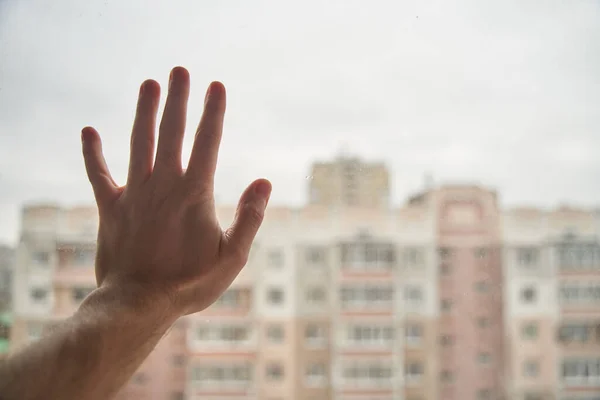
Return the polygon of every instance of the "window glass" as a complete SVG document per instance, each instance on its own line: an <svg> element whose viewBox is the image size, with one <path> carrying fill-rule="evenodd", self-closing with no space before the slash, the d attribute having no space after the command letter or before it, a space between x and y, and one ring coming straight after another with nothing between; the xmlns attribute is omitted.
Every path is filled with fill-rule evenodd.
<svg viewBox="0 0 600 400"><path fill-rule="evenodd" d="M212 196L203 191L201 202L215 207L214 221L223 230L215 260L230 243L235 214L247 206L239 197L256 177L270 179L274 188L245 266L218 283L189 296L209 294L213 303L178 320L120 391L115 398L209 398L312 399L514 399L599 400L600 386L600 1L374 1L355 0L247 1L0 1L0 360L69 320L102 281L103 271L93 269L98 257L122 266L96 242L100 220L111 232L100 239L116 243L119 250L144 249L142 256L130 261L144 270L180 271L181 264L154 251L164 244L191 243L199 252L185 259L205 275L217 274L230 263L203 264L205 235L175 234L165 225L158 240L149 234L160 220L150 215L146 224L130 227L136 240L121 238L100 216L84 169L80 129L91 124L101 134L104 157L116 184L127 195L131 131L141 82L153 78L161 87L156 124L156 145L168 94L170 69L180 63L190 71L191 83L181 156L182 166L160 193L167 197L180 192L169 185L187 170L210 81L222 81L227 89L227 107ZM199 216L193 212L168 216L169 223L195 224Z"/></svg>

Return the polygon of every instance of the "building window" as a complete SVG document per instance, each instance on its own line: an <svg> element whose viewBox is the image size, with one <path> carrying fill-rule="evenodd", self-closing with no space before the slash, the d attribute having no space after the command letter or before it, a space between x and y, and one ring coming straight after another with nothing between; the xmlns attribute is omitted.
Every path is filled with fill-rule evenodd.
<svg viewBox="0 0 600 400"><path fill-rule="evenodd" d="M171 395L171 400L185 400L185 397L183 392L179 391L180 392L173 392Z"/></svg>
<svg viewBox="0 0 600 400"><path fill-rule="evenodd" d="M600 303L600 284L593 282L566 282L561 284L559 292L561 303L566 304L579 304L588 305Z"/></svg>
<svg viewBox="0 0 600 400"><path fill-rule="evenodd" d="M197 327L196 331L198 340L203 341L230 342L228 343L240 343L248 341L250 336L250 330L248 327L239 325L223 325L223 326L208 324L202 324Z"/></svg>
<svg viewBox="0 0 600 400"><path fill-rule="evenodd" d="M440 265L440 275L443 276L448 276L450 275L452 271L452 267L448 264L444 263Z"/></svg>
<svg viewBox="0 0 600 400"><path fill-rule="evenodd" d="M50 253L46 251L36 251L31 254L31 259L34 264L44 266L48 264L49 262L50 257Z"/></svg>
<svg viewBox="0 0 600 400"><path fill-rule="evenodd" d="M388 345L394 338L394 328L391 326L363 325L353 325L348 327L347 332L348 342L354 342L361 345Z"/></svg>
<svg viewBox="0 0 600 400"><path fill-rule="evenodd" d="M422 339L423 335L423 331L422 326L415 324L410 324L405 327L405 338L406 344L412 346L421 344Z"/></svg>
<svg viewBox="0 0 600 400"><path fill-rule="evenodd" d="M239 306L241 303L241 293L239 289L228 289L215 301L214 306L219 307L224 307L231 308Z"/></svg>
<svg viewBox="0 0 600 400"><path fill-rule="evenodd" d="M454 375L452 371L448 370L443 370L441 373L440 377L442 382L445 383L452 383L454 380Z"/></svg>
<svg viewBox="0 0 600 400"><path fill-rule="evenodd" d="M421 304L423 301L423 291L421 287L408 285L410 286L405 287L405 302L413 306L417 306Z"/></svg>
<svg viewBox="0 0 600 400"><path fill-rule="evenodd" d="M438 249L438 251L439 259L442 261L447 261L451 258L452 254L452 252L450 248L446 247L442 247Z"/></svg>
<svg viewBox="0 0 600 400"><path fill-rule="evenodd" d="M268 252L268 266L274 268L282 268L284 265L284 256L283 249L273 249Z"/></svg>
<svg viewBox="0 0 600 400"><path fill-rule="evenodd" d="M95 251L91 249L75 249L73 253L73 266L89 267L93 266L95 262Z"/></svg>
<svg viewBox="0 0 600 400"><path fill-rule="evenodd" d="M389 285L366 285L364 286L345 286L340 289L341 304L342 308L370 308L389 307L393 301L394 293L394 288Z"/></svg>
<svg viewBox="0 0 600 400"><path fill-rule="evenodd" d="M411 362L405 366L405 376L407 384L418 383L421 379L423 375L424 371L423 364L419 362Z"/></svg>
<svg viewBox="0 0 600 400"><path fill-rule="evenodd" d="M324 288L320 287L315 287L307 290L306 295L306 299L308 303L319 304L325 302L326 298L326 292Z"/></svg>
<svg viewBox="0 0 600 400"><path fill-rule="evenodd" d="M524 362L523 369L523 374L525 377L532 378L537 377L539 374L539 364L537 361L529 360Z"/></svg>
<svg viewBox="0 0 600 400"><path fill-rule="evenodd" d="M307 264L312 265L321 265L325 263L325 255L326 251L324 247L318 246L311 246L306 248L306 260Z"/></svg>
<svg viewBox="0 0 600 400"><path fill-rule="evenodd" d="M378 364L379 363L361 363L347 366L343 369L342 374L345 379L355 382L356 381L372 381L376 382L382 380L389 380L393 376L393 372L390 366Z"/></svg>
<svg viewBox="0 0 600 400"><path fill-rule="evenodd" d="M478 399L476 400L490 400L492 399L491 390L487 389L480 389L482 390L478 390L476 398Z"/></svg>
<svg viewBox="0 0 600 400"><path fill-rule="evenodd" d="M35 302L44 302L47 298L49 294L49 290L44 288L32 288L30 291L30 295L31 299Z"/></svg>
<svg viewBox="0 0 600 400"><path fill-rule="evenodd" d="M590 331L593 327L585 323L566 323L560 327L559 332L559 339L563 342L575 342L584 343L588 341L590 335Z"/></svg>
<svg viewBox="0 0 600 400"><path fill-rule="evenodd" d="M424 250L420 248L406 248L403 253L404 261L404 265L407 267L422 267L424 264Z"/></svg>
<svg viewBox="0 0 600 400"><path fill-rule="evenodd" d="M489 327L490 323L490 322L489 318L484 317L481 317L477 318L477 324L479 328L484 329Z"/></svg>
<svg viewBox="0 0 600 400"><path fill-rule="evenodd" d="M442 347L448 347L454 344L454 340L453 336L449 335L442 335L440 338L440 343Z"/></svg>
<svg viewBox="0 0 600 400"><path fill-rule="evenodd" d="M230 383L234 384L241 383L247 383L250 381L251 371L251 367L248 365L237 365L213 365L197 366L192 369L192 379L198 383Z"/></svg>
<svg viewBox="0 0 600 400"><path fill-rule="evenodd" d="M389 243L380 243L361 241L357 242L341 243L341 256L344 269L363 270L389 270L393 268L395 261L395 250L393 244Z"/></svg>
<svg viewBox="0 0 600 400"><path fill-rule="evenodd" d="M266 375L268 380L280 380L283 378L284 374L284 370L283 366L279 363L272 363L266 366Z"/></svg>
<svg viewBox="0 0 600 400"><path fill-rule="evenodd" d="M483 259L487 257L488 253L488 251L486 248L482 247L474 249L474 253L475 257L479 259Z"/></svg>
<svg viewBox="0 0 600 400"><path fill-rule="evenodd" d="M522 326L521 333L521 335L523 339L534 340L538 337L538 325L535 323L527 323Z"/></svg>
<svg viewBox="0 0 600 400"><path fill-rule="evenodd" d="M453 307L453 303L452 300L448 299L444 299L442 300L441 301L441 305L440 305L442 313L447 313L451 312Z"/></svg>
<svg viewBox="0 0 600 400"><path fill-rule="evenodd" d="M558 245L558 252L559 266L561 270L591 270L600 268L600 246L596 243L570 243L566 244Z"/></svg>
<svg viewBox="0 0 600 400"><path fill-rule="evenodd" d="M282 326L280 325L270 325L267 329L267 337L269 341L270 342L275 343L279 343L283 342L284 338L284 330Z"/></svg>
<svg viewBox="0 0 600 400"><path fill-rule="evenodd" d="M532 304L530 303L535 303L537 299L537 293L534 287L526 287L521 290L521 299L523 303Z"/></svg>
<svg viewBox="0 0 600 400"><path fill-rule="evenodd" d="M321 363L315 363L308 366L305 372L305 378L307 386L323 386L326 382L326 371L325 364Z"/></svg>
<svg viewBox="0 0 600 400"><path fill-rule="evenodd" d="M548 396L538 393L526 393L524 397L524 400L545 400L552 399L552 397ZM593 399L595 398L575 397L577 398L562 398L562 400L600 400L600 398Z"/></svg>
<svg viewBox="0 0 600 400"><path fill-rule="evenodd" d="M223 341L232 342L243 342L249 340L249 328L242 326L222 326L219 333L220 335L219 339Z"/></svg>
<svg viewBox="0 0 600 400"><path fill-rule="evenodd" d="M325 329L321 326L312 324L306 327L305 332L305 338L306 342L310 345L323 345L326 341Z"/></svg>
<svg viewBox="0 0 600 400"><path fill-rule="evenodd" d="M589 386L596 387L600 382L600 358L582 357L580 358L568 358L563 360L562 365L562 380L566 386Z"/></svg>
<svg viewBox="0 0 600 400"><path fill-rule="evenodd" d="M197 331L197 339L201 341L206 341L211 339L211 330L209 326L205 325L202 325L197 328L196 333Z"/></svg>
<svg viewBox="0 0 600 400"><path fill-rule="evenodd" d="M489 290L489 286L488 282L484 281L480 281L475 284L475 290L480 293L487 293Z"/></svg>
<svg viewBox="0 0 600 400"><path fill-rule="evenodd" d="M536 265L538 261L539 253L538 249L534 248L518 248L517 251L517 260L519 265L525 267L532 267Z"/></svg>
<svg viewBox="0 0 600 400"><path fill-rule="evenodd" d="M344 366L342 373L344 379L353 383L362 382L377 383L383 381L389 381L393 376L393 369L388 365L384 365L377 363L363 363L359 364Z"/></svg>
<svg viewBox="0 0 600 400"><path fill-rule="evenodd" d="M72 292L72 297L73 301L78 303L80 302L88 296L94 289L90 288L73 288L71 294Z"/></svg>
<svg viewBox="0 0 600 400"><path fill-rule="evenodd" d="M490 353L484 352L480 352L477 357L477 360L479 364L483 365L487 365L491 363L491 357Z"/></svg>
<svg viewBox="0 0 600 400"><path fill-rule="evenodd" d="M283 290L276 288L272 288L268 290L267 295L267 299L269 304L278 305L282 304L284 301L284 294Z"/></svg>

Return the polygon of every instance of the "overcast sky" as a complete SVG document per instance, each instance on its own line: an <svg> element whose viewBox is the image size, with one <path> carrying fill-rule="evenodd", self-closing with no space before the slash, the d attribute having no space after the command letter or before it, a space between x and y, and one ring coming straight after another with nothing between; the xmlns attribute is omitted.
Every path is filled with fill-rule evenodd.
<svg viewBox="0 0 600 400"><path fill-rule="evenodd" d="M228 89L228 108L217 179L217 197L221 203L234 203L246 184L256 177L268 177L275 185L271 203L297 205L304 203L311 161L334 158L342 149L369 160L384 160L392 171L393 201L398 204L422 186L424 173L431 172L436 183L460 181L476 182L498 189L503 206L532 205L551 207L564 202L585 206L600 205L600 3L596 1L478 1L243 1L120 1L0 1L0 242L15 243L18 236L20 206L25 202L51 201L66 205L92 202L80 152L80 129L86 125L96 126L104 139L107 162L118 181L125 182L130 129L139 83L151 77L166 85L170 68L180 64L190 69L192 84L186 153L199 117L206 85L212 80L222 80Z"/></svg>

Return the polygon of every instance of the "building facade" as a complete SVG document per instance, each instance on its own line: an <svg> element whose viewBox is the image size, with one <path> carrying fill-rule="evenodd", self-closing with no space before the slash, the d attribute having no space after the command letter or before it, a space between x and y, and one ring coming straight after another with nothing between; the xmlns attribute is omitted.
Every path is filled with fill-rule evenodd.
<svg viewBox="0 0 600 400"><path fill-rule="evenodd" d="M385 208L389 206L390 188L388 168L382 163L372 163L366 162L356 157L340 156L332 162L324 162L314 163L311 170L309 189L309 204L327 206L343 206L377 208Z"/></svg>
<svg viewBox="0 0 600 400"><path fill-rule="evenodd" d="M505 311L506 333L509 345L507 349L509 390L514 397L530 400L552 398L580 400L595 400L600 398L600 255L598 221L598 213L568 208L562 208L552 211L544 211L532 209L518 209L505 212L503 226L507 303Z"/></svg>
<svg viewBox="0 0 600 400"><path fill-rule="evenodd" d="M231 286L210 308L179 320L120 393L119 399L296 399L417 400L440 399L593 400L600 391L600 259L598 214L588 211L568 209L545 211L534 209L499 210L496 192L477 186L451 185L422 192L399 208L315 204L300 208L270 207L252 249L249 262ZM14 348L36 339L69 315L95 286L93 267L97 216L95 208L63 208L44 205L24 208L15 271L15 310L12 334ZM224 227L233 219L234 207L220 207L217 214Z"/></svg>
<svg viewBox="0 0 600 400"><path fill-rule="evenodd" d="M14 249L5 245L0 245L0 312L5 313L10 311L12 307L12 274L14 263Z"/></svg>

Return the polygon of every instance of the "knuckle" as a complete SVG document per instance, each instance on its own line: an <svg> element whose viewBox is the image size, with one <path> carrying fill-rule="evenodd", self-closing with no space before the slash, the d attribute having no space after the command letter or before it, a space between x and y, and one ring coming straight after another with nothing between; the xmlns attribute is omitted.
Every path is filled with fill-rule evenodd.
<svg viewBox="0 0 600 400"><path fill-rule="evenodd" d="M244 212L246 216L247 223L249 223L252 228L258 229L262 222L264 213L256 204L252 203L247 203L244 207Z"/></svg>
<svg viewBox="0 0 600 400"><path fill-rule="evenodd" d="M209 185L199 182L193 180L186 176L186 181L184 187L186 197L190 197L193 201L201 203L209 202L212 198L212 191Z"/></svg>

